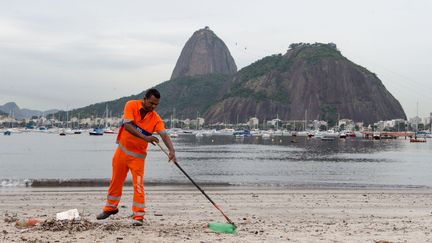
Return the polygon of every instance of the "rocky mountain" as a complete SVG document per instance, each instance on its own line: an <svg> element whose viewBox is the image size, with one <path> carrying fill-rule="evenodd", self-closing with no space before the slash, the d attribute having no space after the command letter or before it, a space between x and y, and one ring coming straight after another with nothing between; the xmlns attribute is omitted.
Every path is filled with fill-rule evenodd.
<svg viewBox="0 0 432 243"><path fill-rule="evenodd" d="M236 73L237 69L235 62L224 42L211 30L207 27L206 27L195 32L186 43L182 50L172 74L171 79L175 79L180 77L213 74L226 74L228 75Z"/></svg>
<svg viewBox="0 0 432 243"><path fill-rule="evenodd" d="M181 77L164 82L154 87L161 92L161 100L157 110L160 115L164 118L168 118L175 112L175 118L183 119L190 118L196 118L197 114L202 117L204 113L222 97L224 93L224 85L228 84L233 76L220 74L209 74L205 75L200 75L189 77ZM120 98L112 101L103 102L76 109L69 111L70 118L74 116L87 117L93 116L96 117L103 117L107 106L108 107L110 115L119 117L122 115L124 106L127 101L133 99L144 99L145 90L138 94ZM66 112L60 112L55 116L63 121L66 117Z"/></svg>
<svg viewBox="0 0 432 243"><path fill-rule="evenodd" d="M59 111L54 109L53 110L43 111L27 109L23 108L24 109L19 108L17 104L14 102L9 102L3 105L0 105L0 111L12 116L19 120L24 119L28 119L32 117L33 116L38 116L51 114Z"/></svg>
<svg viewBox="0 0 432 243"><path fill-rule="evenodd" d="M215 74L209 74L207 75L201 75L190 77L181 77L176 79L170 80L158 85L155 87L160 91L162 96L158 111L161 115L168 118L173 113L175 108L175 117L180 119L195 118L199 115L201 117L205 116L208 110L223 97L226 85L229 84L232 77L231 75ZM144 91L141 96L142 98L144 95Z"/></svg>
<svg viewBox="0 0 432 243"><path fill-rule="evenodd" d="M205 115L206 120L210 122L225 120L233 122L238 120L243 122L254 116L260 119L273 119L277 116L283 120L303 120L307 111L307 119L333 120L345 118L361 121L369 124L377 121L398 118L406 119L406 116L400 104L389 92L375 74L345 58L337 49L335 44L308 44L300 43L291 45L289 50L283 55L275 55L266 57L244 68L237 73L221 99L209 108Z"/></svg>
<svg viewBox="0 0 432 243"><path fill-rule="evenodd" d="M211 51L195 51L200 48L191 48L195 45L204 46L208 44L195 44L200 42L199 38L208 39L213 36L213 44L220 41L209 29L205 28L194 33L184 48L173 73L173 78L156 86L163 95L158 110L163 118L168 118L175 112L177 118L183 119L190 118L195 118L198 114L209 123L224 122L235 123L236 121L245 122L251 117L258 117L260 121L273 119L277 116L283 120L304 120L306 115L308 120L318 119L333 123L338 119L346 118L364 122L368 124L378 121L398 118L407 119L400 104L384 86L379 78L367 69L352 62L342 55L335 44L306 44L302 43L290 45L290 49L284 54L272 55L257 61L235 73L235 65L233 60L230 68L225 69L228 74L219 73L205 68L209 60L220 59L212 56L223 56L231 60L232 58L227 48L218 48ZM95 116L103 116L107 104L113 116L121 116L125 102L130 99L142 99L145 91L138 94L92 105L69 112L70 117L78 114L82 117ZM221 40L218 45L225 46Z"/></svg>
<svg viewBox="0 0 432 243"><path fill-rule="evenodd" d="M222 97L225 86L230 83L232 75L236 73L237 69L236 65L228 49L222 40L218 37L207 27L206 27L195 32L190 38L184 46L173 72L171 79L160 84L155 87L161 91L162 97L158 110L159 114L163 117L168 118L175 110L177 118L195 118L198 114L201 116L215 103ZM120 98L112 101L103 102L76 109L69 111L69 116L91 117L89 116L99 117L103 116L107 105L111 115L116 116L121 116L123 112L123 107L127 100L134 99L142 99L146 90L138 94ZM60 112L55 116L62 120L66 119L66 112Z"/></svg>

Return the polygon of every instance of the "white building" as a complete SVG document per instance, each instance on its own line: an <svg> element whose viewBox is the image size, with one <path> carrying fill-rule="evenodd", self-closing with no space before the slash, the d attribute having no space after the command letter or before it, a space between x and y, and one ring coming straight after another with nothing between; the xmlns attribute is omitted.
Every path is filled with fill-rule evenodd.
<svg viewBox="0 0 432 243"><path fill-rule="evenodd" d="M198 119L192 120L190 122L191 127L196 129L200 129L201 126L204 125L205 121L205 119L200 117L196 118Z"/></svg>
<svg viewBox="0 0 432 243"><path fill-rule="evenodd" d="M383 131L385 127L386 123L385 121L379 121L375 123L374 124L374 125L378 131Z"/></svg>
<svg viewBox="0 0 432 243"><path fill-rule="evenodd" d="M422 119L420 117L416 116L417 117L410 118L409 121L410 124L422 124Z"/></svg>
<svg viewBox="0 0 432 243"><path fill-rule="evenodd" d="M255 128L258 127L259 123L259 119L255 117L251 117L253 118L250 118L248 122L248 126L251 128Z"/></svg>
<svg viewBox="0 0 432 243"><path fill-rule="evenodd" d="M348 131L354 130L355 125L353 121L354 120L348 119L342 119L338 121L338 127L339 127L343 126L345 130L350 130Z"/></svg>
<svg viewBox="0 0 432 243"><path fill-rule="evenodd" d="M329 124L325 121L314 120L312 123L313 123L313 129L316 130L320 130L320 127L323 126L327 127L328 125Z"/></svg>
<svg viewBox="0 0 432 243"><path fill-rule="evenodd" d="M272 126L276 126L277 123L281 123L283 121L281 119L277 118L275 119L273 119L269 121L267 121L267 125Z"/></svg>

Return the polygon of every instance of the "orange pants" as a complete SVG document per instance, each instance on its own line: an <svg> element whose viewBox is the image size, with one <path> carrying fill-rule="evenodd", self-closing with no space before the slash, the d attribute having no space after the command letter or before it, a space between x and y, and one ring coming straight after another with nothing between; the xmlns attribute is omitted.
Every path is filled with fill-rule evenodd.
<svg viewBox="0 0 432 243"><path fill-rule="evenodd" d="M143 158L138 158L128 155L119 148L117 148L113 157L112 164L112 176L110 184L108 191L107 201L105 206L103 207L103 211L107 212L116 210L120 201L122 193L122 189L129 170L131 171L134 191L133 201L132 205L133 217L135 219L143 219L145 211L144 186L143 182L144 168L144 162L145 162Z"/></svg>

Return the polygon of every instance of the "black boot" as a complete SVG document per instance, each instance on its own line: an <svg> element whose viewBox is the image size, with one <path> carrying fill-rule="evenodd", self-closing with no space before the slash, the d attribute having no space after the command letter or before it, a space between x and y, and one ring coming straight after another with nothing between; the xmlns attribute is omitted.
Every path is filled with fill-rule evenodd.
<svg viewBox="0 0 432 243"><path fill-rule="evenodd" d="M97 218L95 219L100 220L105 219L109 217L111 215L117 214L119 210L117 209L113 210L115 211L108 211L106 212L104 211L95 217Z"/></svg>

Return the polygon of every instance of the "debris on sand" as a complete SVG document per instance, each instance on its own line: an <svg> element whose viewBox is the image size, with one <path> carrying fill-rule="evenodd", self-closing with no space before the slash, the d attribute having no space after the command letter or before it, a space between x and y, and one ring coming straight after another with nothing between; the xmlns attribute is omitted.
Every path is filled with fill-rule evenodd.
<svg viewBox="0 0 432 243"><path fill-rule="evenodd" d="M78 209L73 209L69 210L62 212L56 214L56 219L59 220L80 220L81 218L79 214Z"/></svg>
<svg viewBox="0 0 432 243"><path fill-rule="evenodd" d="M15 222L14 223L18 220L18 218L16 213L11 215L7 212L4 215L4 222L9 223Z"/></svg>
<svg viewBox="0 0 432 243"><path fill-rule="evenodd" d="M118 231L122 226L121 224L117 223L111 223L109 224L104 224L99 226L100 229L107 231Z"/></svg>
<svg viewBox="0 0 432 243"><path fill-rule="evenodd" d="M17 228L26 228L33 227L38 224L39 224L39 220L35 218L22 218L18 220L17 220L15 225L16 225Z"/></svg>
<svg viewBox="0 0 432 243"><path fill-rule="evenodd" d="M37 229L45 231L63 231L78 232L90 230L95 228L97 224L91 222L86 219L76 220L64 220L48 219L42 222L41 222Z"/></svg>

